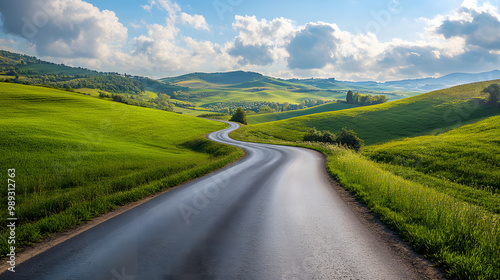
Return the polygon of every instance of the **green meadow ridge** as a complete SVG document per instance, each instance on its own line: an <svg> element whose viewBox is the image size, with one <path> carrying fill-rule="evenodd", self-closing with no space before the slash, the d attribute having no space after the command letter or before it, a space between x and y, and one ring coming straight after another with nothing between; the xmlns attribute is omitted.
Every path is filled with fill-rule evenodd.
<svg viewBox="0 0 500 280"><path fill-rule="evenodd" d="M8 83L0 83L0 135L0 150L2 154L0 165L4 170L16 168L16 212L19 224L16 230L16 249L41 240L54 232L58 232L109 211L116 207L201 176L222 167L244 155L239 149L209 141L205 138L206 134L227 127L223 123L157 110L130 106L80 94L46 88ZM8 247L6 235L8 230L4 223L0 229L1 255L5 256ZM6 192L1 192L0 198L2 205L7 205ZM0 218L6 220L7 212L1 211Z"/></svg>
<svg viewBox="0 0 500 280"><path fill-rule="evenodd" d="M500 80L458 86L380 105L320 113L246 126L232 133L232 137L240 140L301 146L319 150L328 156L327 169L338 182L377 213L385 224L394 229L419 252L432 260L452 279L500 279L500 184L500 106L485 103L489 96L481 91L490 85ZM337 131L343 127L354 130L367 145L361 154L323 143L301 142L307 130L314 127L319 130Z"/></svg>
<svg viewBox="0 0 500 280"><path fill-rule="evenodd" d="M354 130L367 145L381 143L406 137L411 137L429 134L438 134L464 124L474 122L482 118L498 114L498 110L491 107L485 107L480 105L488 95L480 92L491 83L499 83L500 80L464 85L419 95L413 97L373 106L361 107L331 112L326 112L303 116L272 122L253 125L242 130L242 136L251 138L278 139L289 141L300 141L308 129L314 127L319 130L338 131L344 127Z"/></svg>

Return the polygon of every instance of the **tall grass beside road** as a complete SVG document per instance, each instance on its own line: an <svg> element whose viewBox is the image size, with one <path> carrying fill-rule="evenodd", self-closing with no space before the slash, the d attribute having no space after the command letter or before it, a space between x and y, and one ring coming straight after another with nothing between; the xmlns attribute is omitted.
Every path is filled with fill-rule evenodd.
<svg viewBox="0 0 500 280"><path fill-rule="evenodd" d="M381 168L361 155L347 150L332 147L327 151L328 157L327 168L337 181L348 190L354 193L359 199L367 204L375 213L379 214L383 222L393 228L419 252L430 258L443 268L450 278L469 279L500 279L500 216L492 213L481 207L464 202L431 188L395 175Z"/></svg>

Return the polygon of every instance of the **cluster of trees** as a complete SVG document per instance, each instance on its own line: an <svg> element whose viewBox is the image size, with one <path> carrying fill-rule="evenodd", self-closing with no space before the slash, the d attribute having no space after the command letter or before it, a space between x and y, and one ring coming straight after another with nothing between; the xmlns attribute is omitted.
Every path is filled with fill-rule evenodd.
<svg viewBox="0 0 500 280"><path fill-rule="evenodd" d="M387 97L384 95L365 95L358 93L359 92L353 93L350 89L347 93L346 98L346 102L349 104L364 106L380 104L387 102Z"/></svg>
<svg viewBox="0 0 500 280"><path fill-rule="evenodd" d="M222 102L218 103L207 106L211 111L219 112L228 114L232 114L240 106L244 111L258 114L267 113L281 112L302 109L328 103L334 101L330 101L311 99L306 99L300 104L292 104L288 102L281 103L277 102L255 101Z"/></svg>
<svg viewBox="0 0 500 280"><path fill-rule="evenodd" d="M225 117L226 115L227 114L219 113L209 113L205 114L201 114L196 117L205 118L216 118Z"/></svg>
<svg viewBox="0 0 500 280"><path fill-rule="evenodd" d="M113 74L108 74L104 75L95 75L87 76L83 78L74 79L62 84L66 84L71 87L76 89L79 88L91 88L103 90L108 92L117 93L140 94L146 90L145 86L140 82L136 80L129 79L119 75Z"/></svg>
<svg viewBox="0 0 500 280"><path fill-rule="evenodd" d="M129 79L119 75L114 74L96 75L76 75L44 74L35 75L31 74L23 76L20 80L18 71L14 70L10 70L4 73L17 77L14 79L8 79L9 82L31 85L39 85L50 86L55 88L70 89L88 88L97 89L109 92L116 93L140 94L146 90L145 86L140 81Z"/></svg>
<svg viewBox="0 0 500 280"><path fill-rule="evenodd" d="M176 100L172 100L171 98L170 103L173 103L175 106L189 109L193 109L197 106L195 104L187 101Z"/></svg>
<svg viewBox="0 0 500 280"><path fill-rule="evenodd" d="M110 98L114 101L130 105L148 108L152 108L167 111L173 111L173 107L170 101L170 97L165 94L159 94L158 97L150 100L142 100L141 97L136 96L132 95L122 94L114 94L114 93L110 95L104 92L100 92L99 95L100 98Z"/></svg>
<svg viewBox="0 0 500 280"><path fill-rule="evenodd" d="M356 133L352 130L348 130L347 128L343 128L337 135L329 131L319 131L315 128L311 128L304 136L302 140L310 142L319 142L333 144L338 144L339 146L343 146L353 150L358 151L364 146L364 141L358 137Z"/></svg>

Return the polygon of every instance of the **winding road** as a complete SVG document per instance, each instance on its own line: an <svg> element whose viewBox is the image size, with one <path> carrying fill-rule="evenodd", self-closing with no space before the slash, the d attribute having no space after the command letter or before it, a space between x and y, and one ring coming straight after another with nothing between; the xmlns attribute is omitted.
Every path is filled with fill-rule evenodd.
<svg viewBox="0 0 500 280"><path fill-rule="evenodd" d="M18 265L15 273L7 272L0 275L0 279L104 279L108 280L167 279L422 279L407 264L402 262L389 246L379 240L345 203L334 190L324 168L325 160L321 153L300 148L241 142L229 139L229 132L238 128L238 124L230 123L230 128L209 134L208 139L240 147L246 150L247 156L232 165L167 192L98 225Z"/></svg>

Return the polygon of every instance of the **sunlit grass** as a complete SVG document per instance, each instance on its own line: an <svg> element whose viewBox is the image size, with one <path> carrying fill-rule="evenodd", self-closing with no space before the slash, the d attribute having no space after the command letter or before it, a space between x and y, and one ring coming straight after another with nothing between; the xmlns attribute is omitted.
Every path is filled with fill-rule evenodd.
<svg viewBox="0 0 500 280"><path fill-rule="evenodd" d="M365 154L376 161L409 168L414 171L420 172L434 177L448 180L448 181L484 189L500 190L500 116L494 116L473 124L464 126L436 136L426 136L404 139L366 148Z"/></svg>
<svg viewBox="0 0 500 280"><path fill-rule="evenodd" d="M384 222L398 231L402 237L412 244L415 249L433 260L444 268L449 277L463 279L500 279L500 220L498 215L487 211L482 208L465 202L426 186L395 175L377 166L362 156L353 152L335 148L330 148L327 166L329 171L342 186L355 193L358 198L366 203L375 212L379 214Z"/></svg>
<svg viewBox="0 0 500 280"><path fill-rule="evenodd" d="M310 127L314 127L319 130L340 131L344 126L357 132L358 136L364 140L367 145L382 143L392 140L429 134L441 133L461 125L477 121L482 118L498 114L498 110L492 108L479 105L479 101L487 97L480 91L493 82L480 82L437 91L383 104L338 111L321 113L297 117L284 120L252 125L245 132L249 137L253 134L266 135L270 138L277 138L289 141L299 141Z"/></svg>
<svg viewBox="0 0 500 280"><path fill-rule="evenodd" d="M353 108L355 106L350 104L333 102L335 103L329 103L317 106L310 108L299 110L295 110L283 112L253 115L249 115L247 119L249 124L256 124L275 121L280 120L288 119L290 118L318 113L335 111Z"/></svg>
<svg viewBox="0 0 500 280"><path fill-rule="evenodd" d="M130 106L83 95L39 87L0 83L0 132L0 150L2 154L0 165L5 172L12 167L16 169L16 212L20 226L17 227L17 248L36 241L43 237L108 211L118 206L203 175L236 159L243 154L238 149L220 144L204 145L204 134L224 128L225 124L163 111ZM185 146L194 139L200 139L197 143L210 150L198 149L195 145ZM5 256L7 239L1 237L1 253ZM7 205L6 192L2 192L0 196L2 205ZM5 220L7 212L1 211L0 219ZM4 224L2 228L3 235L7 231Z"/></svg>

